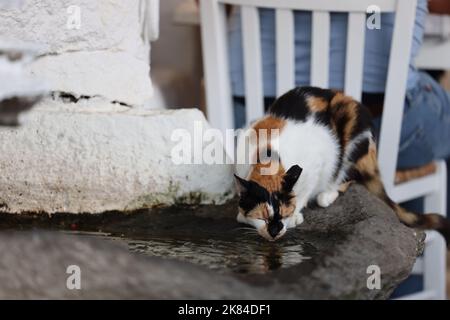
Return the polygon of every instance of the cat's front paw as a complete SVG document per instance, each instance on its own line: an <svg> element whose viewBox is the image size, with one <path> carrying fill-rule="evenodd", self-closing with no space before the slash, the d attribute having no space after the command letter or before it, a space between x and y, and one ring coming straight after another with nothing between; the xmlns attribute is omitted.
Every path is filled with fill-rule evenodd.
<svg viewBox="0 0 450 320"><path fill-rule="evenodd" d="M297 226L303 223L304 219L303 214L300 212L296 213L294 213L294 220L295 226Z"/></svg>
<svg viewBox="0 0 450 320"><path fill-rule="evenodd" d="M337 198L339 194L338 191L326 191L328 192L323 192L318 195L317 197L317 201L318 205L325 208L326 207L330 206Z"/></svg>
<svg viewBox="0 0 450 320"><path fill-rule="evenodd" d="M286 226L287 229L296 227L297 226L304 222L303 214L300 212L295 212L293 215L288 218Z"/></svg>

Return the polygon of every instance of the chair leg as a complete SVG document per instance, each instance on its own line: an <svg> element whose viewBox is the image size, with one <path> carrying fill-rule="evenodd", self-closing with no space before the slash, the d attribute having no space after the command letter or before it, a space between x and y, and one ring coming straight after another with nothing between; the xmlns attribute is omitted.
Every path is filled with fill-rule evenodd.
<svg viewBox="0 0 450 320"><path fill-rule="evenodd" d="M444 238L437 236L427 244L424 253L424 291L433 291L435 294L434 298L440 300L446 299L446 248Z"/></svg>
<svg viewBox="0 0 450 320"><path fill-rule="evenodd" d="M445 240L439 235L435 234L432 240L427 243L424 252L424 289L434 291L436 299L446 299L446 247ZM439 186L438 191L425 197L425 211L446 215L446 182L447 178L446 171L446 166L444 162L438 162ZM436 231L430 231L429 235Z"/></svg>

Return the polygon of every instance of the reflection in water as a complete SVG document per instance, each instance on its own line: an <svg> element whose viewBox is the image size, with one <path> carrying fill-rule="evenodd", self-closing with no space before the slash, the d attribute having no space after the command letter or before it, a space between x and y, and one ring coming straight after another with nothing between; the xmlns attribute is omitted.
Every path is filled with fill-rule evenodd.
<svg viewBox="0 0 450 320"><path fill-rule="evenodd" d="M243 273L264 273L281 268L290 267L310 258L305 253L307 246L287 241L282 243L271 243L257 239L242 241L237 240L233 241L227 241L216 239L210 239L203 241L194 241L190 240L159 238L161 239L133 240L126 240L131 251L156 256L175 258L203 265L215 270L222 271L230 270L234 272Z"/></svg>
<svg viewBox="0 0 450 320"><path fill-rule="evenodd" d="M151 232L132 232L108 234L97 232L90 233L81 231L75 233L86 236L96 236L115 241L126 242L131 252L154 256L179 259L201 265L222 272L230 271L238 273L263 274L282 268L291 267L311 258L316 254L317 250L310 243L306 242L295 233L288 234L280 240L275 242L269 242L258 235L254 229L246 228L236 228L223 232L219 232L210 228L201 228L201 231L190 232L186 233L174 232L166 230L158 235ZM184 230L190 230L187 225Z"/></svg>

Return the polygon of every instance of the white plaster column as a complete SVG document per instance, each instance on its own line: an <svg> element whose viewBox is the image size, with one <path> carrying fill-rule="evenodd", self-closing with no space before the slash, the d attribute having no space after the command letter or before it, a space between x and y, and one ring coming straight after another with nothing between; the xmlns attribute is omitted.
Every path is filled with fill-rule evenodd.
<svg viewBox="0 0 450 320"><path fill-rule="evenodd" d="M27 77L44 85L49 92L27 115L26 121L18 128L0 128L0 211L16 213L25 212L102 212L112 210L127 211L157 205L168 205L176 203L221 203L232 196L232 167L228 165L174 165L171 160L171 151L175 144L170 138L173 131L181 128L192 134L195 123L208 127L203 114L197 110L152 110L151 100L153 93L150 77L150 42L158 37L157 16L158 0L25 0L20 8L5 8L0 11L0 38L13 42L33 43L37 45L36 59L28 63L25 72Z"/></svg>

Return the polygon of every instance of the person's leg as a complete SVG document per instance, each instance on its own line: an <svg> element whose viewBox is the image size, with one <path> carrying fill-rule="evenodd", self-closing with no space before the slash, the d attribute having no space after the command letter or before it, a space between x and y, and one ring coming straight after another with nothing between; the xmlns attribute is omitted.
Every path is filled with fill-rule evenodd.
<svg viewBox="0 0 450 320"><path fill-rule="evenodd" d="M419 100L422 104L417 112L416 117L421 117L423 120L424 135L429 137L426 140L433 155L433 160L446 159L447 164L450 165L450 93L445 90L441 85L429 76L425 74L421 78L421 85L423 92ZM449 183L450 179L448 176L447 181L447 217L450 217L450 198Z"/></svg>
<svg viewBox="0 0 450 320"><path fill-rule="evenodd" d="M450 158L450 94L436 81L432 77L425 73L421 73L418 87L408 92L405 109L405 115L402 130L402 136L398 162L398 168L408 168L420 166L435 160ZM405 205L409 209L418 212L423 212L423 201L410 201ZM447 202L449 203L450 197L447 197Z"/></svg>
<svg viewBox="0 0 450 320"><path fill-rule="evenodd" d="M426 92L424 95L424 102L428 108L424 107L422 114L424 117L424 127L427 131L426 134L429 135L429 142L432 148L435 160L440 159L448 159L450 156L450 93L445 90L439 83L426 74L423 75L423 85Z"/></svg>
<svg viewBox="0 0 450 320"><path fill-rule="evenodd" d="M431 137L434 159L445 159L448 167L450 164L450 93L445 90L438 82L433 79L426 79L425 83L430 94L429 100L432 107L430 111L432 118L427 118L428 122L426 123L426 127L429 128L429 134ZM447 218L450 218L450 178L448 173L447 176Z"/></svg>
<svg viewBox="0 0 450 320"><path fill-rule="evenodd" d="M438 159L446 159L450 157L450 94L426 73L420 73L420 79L416 88L409 90L406 96L401 134L398 159L397 165L399 169L405 169L419 167ZM379 131L381 119L379 117L374 119L373 123L374 129L374 134L377 135Z"/></svg>

